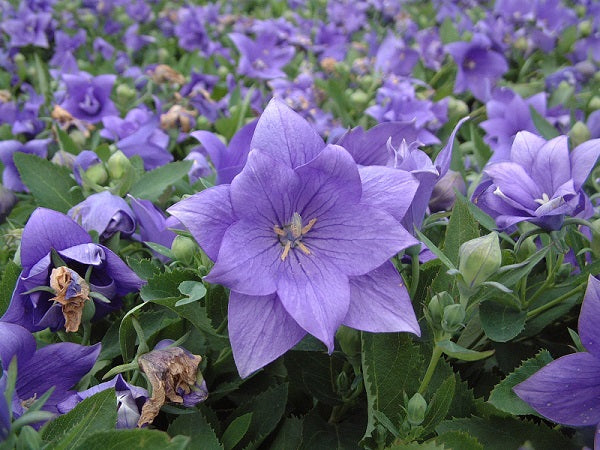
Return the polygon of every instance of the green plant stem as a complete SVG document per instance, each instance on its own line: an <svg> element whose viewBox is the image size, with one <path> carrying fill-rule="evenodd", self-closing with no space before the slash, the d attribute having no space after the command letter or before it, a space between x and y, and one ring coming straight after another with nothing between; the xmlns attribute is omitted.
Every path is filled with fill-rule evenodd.
<svg viewBox="0 0 600 450"><path fill-rule="evenodd" d="M534 317L557 305L581 291L585 288L585 285L579 285L579 286L566 293L551 301L546 304L528 312L527 315L527 319Z"/></svg>
<svg viewBox="0 0 600 450"><path fill-rule="evenodd" d="M434 373L440 358L442 354L442 349L436 344L433 349L431 358L426 372L417 392L420 394L423 394L427 388L430 381Z"/></svg>
<svg viewBox="0 0 600 450"><path fill-rule="evenodd" d="M412 278L411 276L410 293L410 300L414 299L415 297L419 282L420 269L419 264L418 253L417 255L413 254L411 257L411 272Z"/></svg>
<svg viewBox="0 0 600 450"><path fill-rule="evenodd" d="M91 331L91 324L88 322L86 322L82 324L83 328L83 335L81 344L86 346L89 345L90 341Z"/></svg>

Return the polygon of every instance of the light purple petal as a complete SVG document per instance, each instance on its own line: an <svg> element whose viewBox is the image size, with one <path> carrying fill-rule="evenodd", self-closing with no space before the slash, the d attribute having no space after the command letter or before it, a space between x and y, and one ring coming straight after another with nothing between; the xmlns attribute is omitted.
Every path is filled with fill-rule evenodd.
<svg viewBox="0 0 600 450"><path fill-rule="evenodd" d="M533 200L542 198L542 191L539 186L525 171L520 165L512 162L500 162L491 165L483 171L493 179L494 183L501 191L506 196L523 206L531 210L535 210L540 205Z"/></svg>
<svg viewBox="0 0 600 450"><path fill-rule="evenodd" d="M589 352L597 358L600 358L600 328L597 321L600 320L600 281L594 277L590 275L588 279L588 284L581 308L578 325L578 329L582 344Z"/></svg>
<svg viewBox="0 0 600 450"><path fill-rule="evenodd" d="M437 156L434 162L439 174L438 179L442 177L446 174L450 167L454 142L457 133L460 128L465 121L469 120L470 117L463 118L457 123L448 139L447 143Z"/></svg>
<svg viewBox="0 0 600 450"><path fill-rule="evenodd" d="M203 191L181 201L169 208L167 212L181 221L190 232L201 247L211 260L216 261L225 230L236 220L231 205L229 185L220 185Z"/></svg>
<svg viewBox="0 0 600 450"><path fill-rule="evenodd" d="M516 394L538 412L549 419L562 424L574 426L594 425L600 423L600 380L598 376L600 372L600 360L588 353L576 353L559 358L541 369L528 379L513 388Z"/></svg>
<svg viewBox="0 0 600 450"><path fill-rule="evenodd" d="M210 157L212 162L218 171L222 166L222 160L227 150L226 145L213 133L203 130L192 132L190 135L199 141L207 152Z"/></svg>
<svg viewBox="0 0 600 450"><path fill-rule="evenodd" d="M70 218L59 212L43 208L38 208L32 214L24 229L21 244L21 262L24 267L31 267L49 253L51 249L62 250L79 244L92 242L91 238L87 232Z"/></svg>
<svg viewBox="0 0 600 450"><path fill-rule="evenodd" d="M579 190L586 180L589 174L594 167L600 154L600 139L594 139L583 143L576 147L570 155L571 163L571 175L574 181L575 189Z"/></svg>
<svg viewBox="0 0 600 450"><path fill-rule="evenodd" d="M276 291L276 281L275 276L277 269L281 262L280 257L283 249L273 229L273 225L259 226L253 222L242 219L229 227L225 233L219 253L214 266L210 273L205 278L208 282L221 284L233 290L249 295L267 295Z"/></svg>
<svg viewBox="0 0 600 450"><path fill-rule="evenodd" d="M251 148L267 154L273 158L283 162L291 168L297 167L313 159L325 146L323 140L308 122L298 114L292 110L280 100L274 98L269 103L262 114L257 124L251 144Z"/></svg>
<svg viewBox="0 0 600 450"><path fill-rule="evenodd" d="M286 310L299 325L308 332L323 342L331 353L334 348L334 336L337 329L342 323L347 313L350 300L350 291L348 277L332 266L325 263L319 258L296 251L292 251L282 265L277 287L277 292L282 303Z"/></svg>
<svg viewBox="0 0 600 450"><path fill-rule="evenodd" d="M24 364L34 354L36 347L36 343L32 334L26 329L16 324L4 322L0 322L0 360L3 370L8 370L9 365L13 357L16 356L18 367Z"/></svg>
<svg viewBox="0 0 600 450"><path fill-rule="evenodd" d="M231 342L234 359L239 373L242 379L278 358L302 339L306 333L285 310L278 297L274 294L267 296L249 296L231 291L228 312L228 319L229 337Z"/></svg>
<svg viewBox="0 0 600 450"><path fill-rule="evenodd" d="M568 148L568 136L560 136L545 143L538 151L532 167L531 176L540 185L542 192L552 196L557 189L571 178L569 153Z"/></svg>
<svg viewBox="0 0 600 450"><path fill-rule="evenodd" d="M516 134L510 152L510 159L523 167L527 173L531 173L539 150L546 142L546 140L534 134L527 131L521 131Z"/></svg>
<svg viewBox="0 0 600 450"><path fill-rule="evenodd" d="M357 329L372 332L410 332L420 336L420 329L405 285L402 279L391 262L387 262L378 268L364 275L350 278L350 303L348 311L343 323L347 326Z"/></svg>

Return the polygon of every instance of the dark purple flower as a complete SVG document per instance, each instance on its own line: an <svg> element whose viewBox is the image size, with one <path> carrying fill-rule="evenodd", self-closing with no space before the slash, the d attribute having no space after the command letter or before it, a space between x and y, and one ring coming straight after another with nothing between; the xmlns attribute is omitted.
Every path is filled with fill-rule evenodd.
<svg viewBox="0 0 600 450"><path fill-rule="evenodd" d="M240 53L240 57L238 67L238 72L243 75L253 78L266 79L271 79L279 77L285 77L286 75L281 69L294 58L295 51L292 46L281 45L276 35L269 33L265 33L258 35L255 41L243 34L239 33L230 33L229 37L233 42Z"/></svg>
<svg viewBox="0 0 600 450"><path fill-rule="evenodd" d="M109 239L114 233L119 232L124 236L129 236L134 233L136 226L135 215L125 200L118 196L114 195L107 191L89 195L84 201L73 207L68 211L67 215L71 217L88 232L93 230L97 232L101 241Z"/></svg>
<svg viewBox="0 0 600 450"><path fill-rule="evenodd" d="M513 388L514 392L540 414L557 423L572 426L597 426L595 434L595 448L600 448L600 377L600 333L597 323L600 316L600 281L590 275L579 318L578 329L582 344L587 351L564 356L548 364L529 378Z"/></svg>
<svg viewBox="0 0 600 450"><path fill-rule="evenodd" d="M320 339L333 352L335 330L342 324L369 331L408 331L419 334L419 330L407 293L389 259L399 251L417 243L395 217L407 209L417 186L415 179L403 172L384 168L364 181L351 155L341 146L327 145L307 122L278 100L272 100L257 123L246 167L228 185L221 185L201 192L170 207L169 212L182 221L215 264L206 280L231 288L229 308L229 334L238 371L244 377L272 361L292 347L308 332Z"/></svg>
<svg viewBox="0 0 600 450"><path fill-rule="evenodd" d="M586 219L593 214L590 202L582 187L600 154L600 139L591 140L583 143L569 153L567 136L560 136L549 141L525 131L517 133L511 151L510 160L488 165L484 171L488 179L483 181L476 189L473 195L473 202L495 219L499 229L506 229L521 221L529 221L543 228L551 230L559 229L565 216L580 216Z"/></svg>
<svg viewBox="0 0 600 450"><path fill-rule="evenodd" d="M0 160L4 166L2 182L5 187L17 192L29 192L27 188L22 182L19 174L13 159L13 155L18 152L36 155L42 158L46 158L47 154L47 148L52 139L42 139L38 140L31 140L24 144L15 140L9 140L0 142Z"/></svg>
<svg viewBox="0 0 600 450"><path fill-rule="evenodd" d="M1 25L2 30L10 37L9 47L23 47L28 45L32 45L38 47L48 48L48 42L47 33L51 24L52 17L50 13L46 12L33 12L26 7L21 7L14 19L8 19L3 21Z"/></svg>
<svg viewBox="0 0 600 450"><path fill-rule="evenodd" d="M146 389L127 383L119 374L111 380L97 385L83 391L74 393L57 405L58 412L62 414L68 413L81 401L107 389L114 388L116 392L117 402L117 418L116 429L123 429L127 428L131 429L136 427L138 422L143 405L150 396Z"/></svg>
<svg viewBox="0 0 600 450"><path fill-rule="evenodd" d="M139 229L139 234L132 236L136 239L142 242L151 242L159 244L165 247L170 248L177 234L172 231L168 228L179 228L179 222L173 217L166 218L163 212L156 207L153 203L148 200L139 199L129 196ZM168 260L165 256L155 253L156 256L164 262Z"/></svg>
<svg viewBox="0 0 600 450"><path fill-rule="evenodd" d="M256 127L257 121L253 121L240 129L232 138L228 147L214 134L210 132L201 130L191 133L191 136L197 139L203 146L209 155L217 173L216 184L223 184L230 183L237 174L240 173L244 166L251 148L250 143Z"/></svg>
<svg viewBox="0 0 600 450"><path fill-rule="evenodd" d="M123 296L140 288L143 282L116 254L102 245L94 244L88 233L70 218L61 213L43 208L38 208L33 213L23 230L20 253L23 269L15 287L9 307L1 320L21 325L31 331L38 331L48 327L55 331L65 325L64 311L59 303L50 301L54 296L46 289L53 282L52 271L63 267L51 253L55 252L66 265L67 270L73 271L72 281L83 280L86 273L90 270L88 286L95 305L95 318L99 318L120 307ZM108 304L93 297L94 292L100 293L104 298L111 300ZM41 287L46 290L35 290Z"/></svg>
<svg viewBox="0 0 600 450"><path fill-rule="evenodd" d="M51 344L36 351L36 341L30 332L19 325L2 321L0 325L0 357L3 369L7 370L13 357L17 358L17 372L16 387L12 404L13 417L20 417L31 403L53 387L54 390L44 405L43 410L59 414L58 404L74 393L70 389L88 372L93 368L101 349L100 343L92 346L84 346L72 343L63 343Z"/></svg>
<svg viewBox="0 0 600 450"><path fill-rule="evenodd" d="M495 51L491 50L491 42L487 37L478 33L473 36L471 42L455 42L446 45L446 49L454 59L458 67L454 90L455 93L461 93L470 90L477 99L484 102L489 100L492 90L496 82L508 69L508 65L504 56Z"/></svg>
<svg viewBox="0 0 600 450"><path fill-rule="evenodd" d="M110 98L112 88L116 79L116 75L101 75L94 77L84 72L77 74L64 74L62 77L65 83L67 91L67 98L60 106L69 112L74 118L93 123L99 122L104 116L117 115L118 111Z"/></svg>
<svg viewBox="0 0 600 450"><path fill-rule="evenodd" d="M103 59L107 60L111 59L114 54L115 50L113 46L101 37L96 37L93 43L93 48L94 52L99 53Z"/></svg>

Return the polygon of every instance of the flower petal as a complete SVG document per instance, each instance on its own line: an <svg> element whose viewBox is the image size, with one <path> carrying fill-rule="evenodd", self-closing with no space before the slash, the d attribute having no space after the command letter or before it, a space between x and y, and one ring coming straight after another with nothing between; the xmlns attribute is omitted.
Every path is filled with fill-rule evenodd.
<svg viewBox="0 0 600 450"><path fill-rule="evenodd" d="M513 162L500 162L491 165L483 171L492 178L495 185L500 189L503 194L524 207L534 211L539 205L533 200L542 198L542 191L539 186L525 171L521 166ZM554 192L546 192L550 196Z"/></svg>
<svg viewBox="0 0 600 450"><path fill-rule="evenodd" d="M568 140L567 136L560 136L545 143L538 151L535 158L531 172L531 177L540 185L542 192L546 193L550 196L562 185L568 181L571 177L569 162Z"/></svg>
<svg viewBox="0 0 600 450"><path fill-rule="evenodd" d="M576 353L559 358L541 369L528 379L513 388L516 394L538 412L544 416L558 423L574 426L594 425L600 423L600 380L598 376L600 372L600 360L588 353Z"/></svg>
<svg viewBox="0 0 600 450"><path fill-rule="evenodd" d="M323 149L325 145L322 139L309 123L280 100L274 98L269 103L262 114L257 124L251 144L251 149L256 149L293 168L297 167L311 160Z"/></svg>
<svg viewBox="0 0 600 450"><path fill-rule="evenodd" d="M527 131L521 131L516 134L510 152L510 159L523 167L527 173L531 173L536 158L539 150L546 142L546 140L539 136Z"/></svg>
<svg viewBox="0 0 600 450"><path fill-rule="evenodd" d="M228 314L229 335L232 347L234 359L240 376L244 378L273 361L291 348L303 338L306 333L286 311L276 294L265 296L249 296L232 291L230 295Z"/></svg>
<svg viewBox="0 0 600 450"><path fill-rule="evenodd" d="M70 218L59 212L44 208L37 208L32 214L23 231L21 246L21 262L24 268L32 266L49 253L51 249L62 250L79 244L92 242L91 238L87 232Z"/></svg>
<svg viewBox="0 0 600 450"><path fill-rule="evenodd" d="M594 139L583 143L576 147L570 155L571 161L571 175L574 181L575 189L579 190L585 182L589 174L594 167L600 154L600 139Z"/></svg>
<svg viewBox="0 0 600 450"><path fill-rule="evenodd" d="M600 317L600 281L594 277L590 275L588 279L588 283L581 309L578 324L578 329L583 346L595 357L600 358L600 330L598 326L598 320Z"/></svg>
<svg viewBox="0 0 600 450"><path fill-rule="evenodd" d="M448 139L447 143L444 147L438 154L434 162L439 174L438 179L444 176L449 170L452 157L454 142L457 133L460 128L465 121L469 120L470 117L463 118L457 123Z"/></svg>
<svg viewBox="0 0 600 450"><path fill-rule="evenodd" d="M181 221L191 233L200 246L214 262L217 258L222 240L226 230L235 220L231 204L229 185L220 185L203 191L183 200L168 208L167 212Z"/></svg>
<svg viewBox="0 0 600 450"><path fill-rule="evenodd" d="M101 350L101 345L85 346L72 343L60 343L48 345L37 351L23 366L19 367L19 373L16 385L16 389L20 398L24 400L31 398L35 395L40 396L53 386L55 389L45 405L44 409L56 412L56 404L65 399L69 394L68 390L72 387L88 372L92 369Z"/></svg>
<svg viewBox="0 0 600 450"><path fill-rule="evenodd" d="M387 262L378 268L364 275L350 278L350 305L343 323L347 326L364 331L375 332L397 332L404 331L413 333L420 337L420 329L406 288L402 279L391 262Z"/></svg>
<svg viewBox="0 0 600 450"><path fill-rule="evenodd" d="M18 367L24 364L33 354L36 348L36 343L32 334L26 329L16 324L4 322L0 322L0 360L3 370L8 370L9 365L13 357L16 356Z"/></svg>

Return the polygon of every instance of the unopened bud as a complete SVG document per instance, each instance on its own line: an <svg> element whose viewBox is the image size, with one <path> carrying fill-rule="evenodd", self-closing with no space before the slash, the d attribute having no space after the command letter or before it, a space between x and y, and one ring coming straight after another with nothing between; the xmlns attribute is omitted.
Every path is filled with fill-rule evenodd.
<svg viewBox="0 0 600 450"><path fill-rule="evenodd" d="M464 195L466 194L466 185L461 174L450 169L435 185L429 202L429 207L431 212L448 211L452 209L456 198L455 189Z"/></svg>
<svg viewBox="0 0 600 450"><path fill-rule="evenodd" d="M590 20L584 20L579 23L578 28L579 32L582 37L586 37L590 35L592 31L593 28L592 23Z"/></svg>
<svg viewBox="0 0 600 450"><path fill-rule="evenodd" d="M369 101L369 97L366 93L361 90L357 90L350 95L350 101L353 106L360 108L364 108L368 102Z"/></svg>
<svg viewBox="0 0 600 450"><path fill-rule="evenodd" d="M128 104L135 99L137 95L137 91L129 86L125 84L121 84L117 86L116 91L117 100L120 104L124 105Z"/></svg>
<svg viewBox="0 0 600 450"><path fill-rule="evenodd" d="M468 241L462 244L459 250L459 271L462 275L464 283L470 288L476 287L480 285L496 272L501 266L502 257L498 235L495 231L485 236Z"/></svg>
<svg viewBox="0 0 600 450"><path fill-rule="evenodd" d="M85 171L86 178L91 182L98 185L103 185L107 181L108 175L105 168L102 164L97 164L92 166Z"/></svg>
<svg viewBox="0 0 600 450"><path fill-rule="evenodd" d="M410 424L416 426L420 425L424 421L425 415L427 408L427 403L421 394L415 393L408 403L407 412L407 419Z"/></svg>
<svg viewBox="0 0 600 450"><path fill-rule="evenodd" d="M459 330L463 325L465 319L466 313L464 306L460 304L452 304L444 308L443 314L443 318L441 324L443 330L449 333L453 333Z"/></svg>
<svg viewBox="0 0 600 450"><path fill-rule="evenodd" d="M599 110L600 108L600 97L598 96L593 96L590 101L588 105L588 106L591 111Z"/></svg>
<svg viewBox="0 0 600 450"><path fill-rule="evenodd" d="M171 250L174 256L177 260L182 262L186 264L190 264L193 260L197 247L196 243L188 237L179 235L172 241Z"/></svg>
<svg viewBox="0 0 600 450"><path fill-rule="evenodd" d="M51 162L57 165L65 167L72 169L74 164L75 159L75 155L74 155L63 150L59 150L52 156Z"/></svg>
<svg viewBox="0 0 600 450"><path fill-rule="evenodd" d="M590 132L587 126L582 121L577 121L570 130L568 134L570 138L571 142L571 147L574 148L583 143L589 140L591 136Z"/></svg>
<svg viewBox="0 0 600 450"><path fill-rule="evenodd" d="M68 133L71 139L80 149L85 147L87 139L86 134L80 130L78 129L74 129Z"/></svg>
<svg viewBox="0 0 600 450"><path fill-rule="evenodd" d="M107 163L109 176L113 179L118 179L122 178L129 169L131 165L130 161L128 159L122 151L117 151L111 155Z"/></svg>
<svg viewBox="0 0 600 450"><path fill-rule="evenodd" d="M450 119L459 118L465 117L469 112L469 108L467 104L463 101L450 96L448 104L448 114Z"/></svg>
<svg viewBox="0 0 600 450"><path fill-rule="evenodd" d="M445 291L440 293L433 296L428 305L428 310L435 325L436 324L440 324L443 318L443 315L446 307L454 304L454 301L452 297L448 292Z"/></svg>

